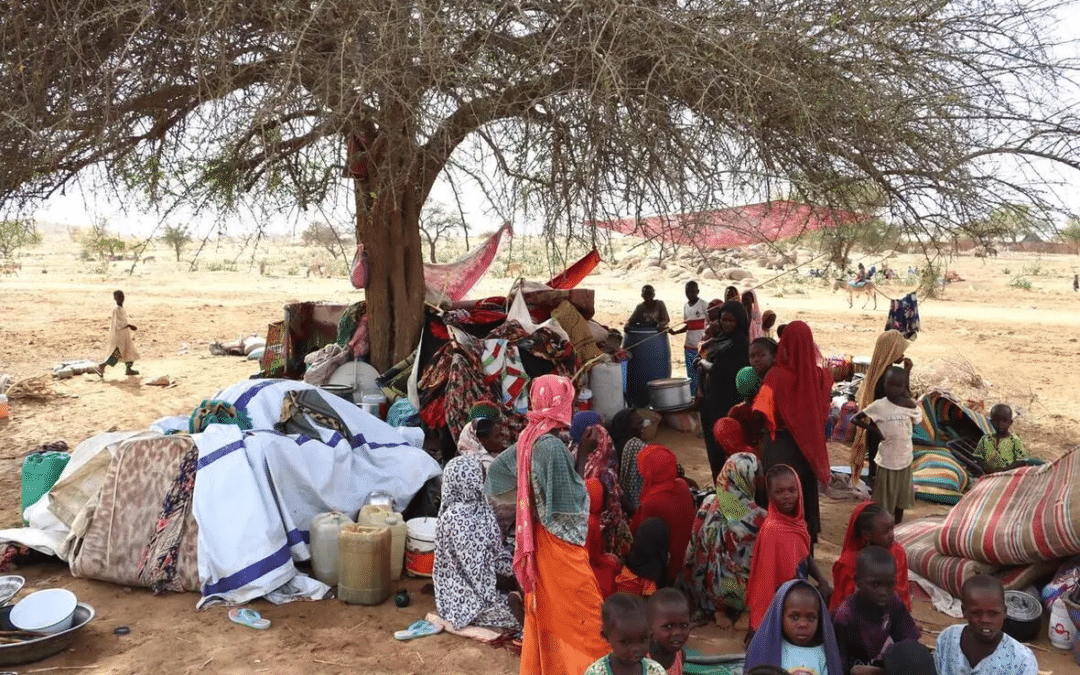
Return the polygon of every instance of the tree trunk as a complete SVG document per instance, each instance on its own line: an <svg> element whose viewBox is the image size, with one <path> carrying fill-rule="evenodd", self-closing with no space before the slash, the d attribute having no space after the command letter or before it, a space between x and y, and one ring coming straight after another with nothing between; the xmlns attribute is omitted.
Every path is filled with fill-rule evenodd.
<svg viewBox="0 0 1080 675"><path fill-rule="evenodd" d="M381 372L409 356L417 346L421 331L425 291L423 272L422 246L419 227L420 196L414 185L405 179L394 185L373 176L354 179L354 194L357 214L356 229L357 239L363 243L369 259L369 271L366 289L367 312L369 317L370 363Z"/></svg>

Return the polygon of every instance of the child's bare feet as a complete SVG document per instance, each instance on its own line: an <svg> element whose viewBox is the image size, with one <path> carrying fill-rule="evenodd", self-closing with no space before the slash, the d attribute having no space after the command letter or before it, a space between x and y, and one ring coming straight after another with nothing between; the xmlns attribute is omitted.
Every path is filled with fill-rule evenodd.
<svg viewBox="0 0 1080 675"><path fill-rule="evenodd" d="M749 630L749 617L748 613L744 612L737 618L734 624L735 629L739 631Z"/></svg>
<svg viewBox="0 0 1080 675"><path fill-rule="evenodd" d="M725 610L717 610L715 613L715 620L718 627L722 629L730 629L733 625L732 621Z"/></svg>

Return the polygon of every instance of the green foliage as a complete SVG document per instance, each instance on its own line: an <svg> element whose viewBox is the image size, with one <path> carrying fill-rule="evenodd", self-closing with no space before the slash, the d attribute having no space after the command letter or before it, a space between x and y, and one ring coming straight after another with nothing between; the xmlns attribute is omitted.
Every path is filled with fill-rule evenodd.
<svg viewBox="0 0 1080 675"><path fill-rule="evenodd" d="M126 248L124 240L109 233L107 220L102 219L97 222L88 233L83 236L80 258L88 262L95 263L89 268L91 272L103 274L107 273L109 269L109 262L113 257L122 255Z"/></svg>
<svg viewBox="0 0 1080 675"><path fill-rule="evenodd" d="M1021 275L1032 276L1040 276L1043 271L1041 264L1041 261L1037 260L1035 262L1023 266L1020 273Z"/></svg>
<svg viewBox="0 0 1080 675"><path fill-rule="evenodd" d="M1023 276L1017 276L1011 280L1009 285L1012 287L1028 291L1032 291L1032 284L1030 280Z"/></svg>
<svg viewBox="0 0 1080 675"><path fill-rule="evenodd" d="M180 262L181 255L184 247L192 240L187 226L182 226L170 225L165 227L164 232L160 239L175 251L176 261Z"/></svg>
<svg viewBox="0 0 1080 675"><path fill-rule="evenodd" d="M20 249L39 245L42 240L33 222L28 220L2 220L0 224L0 259L12 259Z"/></svg>

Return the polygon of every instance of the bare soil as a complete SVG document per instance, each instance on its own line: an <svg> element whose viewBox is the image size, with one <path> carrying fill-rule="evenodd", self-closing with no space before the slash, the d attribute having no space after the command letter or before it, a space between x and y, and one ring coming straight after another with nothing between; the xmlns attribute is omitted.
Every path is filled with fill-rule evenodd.
<svg viewBox="0 0 1080 675"><path fill-rule="evenodd" d="M261 275L257 266L227 264L235 250L203 257L202 271L190 272L161 247L154 262L139 265L133 277L125 274L130 263L114 264L105 276L77 259L78 246L64 235L49 234L43 246L24 255L19 275L0 278L0 370L18 379L49 373L54 363L81 358L102 360L114 288L125 290L129 317L137 326L140 377L125 377L122 367L109 370L104 379L88 375L54 382L61 395L44 402L14 401L10 420L0 422L0 526L15 526L19 520L19 465L23 455L41 443L63 439L72 447L88 436L109 430L143 428L160 416L189 413L202 399L258 370L253 361L209 355L208 344L247 334L263 334L267 324L280 319L282 304L298 299L348 303L363 297L342 278L297 277L317 255L296 246L270 244L279 276ZM274 625L262 633L229 623L224 608L195 611L195 594L152 596L149 591L72 578L63 565L47 564L22 568L30 588L65 586L96 608L98 617L66 653L16 670L80 667L95 673L394 673L516 673L518 659L507 650L444 635L401 644L390 635L434 608L433 597L422 593L425 580L402 581L412 594L412 606L399 610L390 602L371 608L347 606L335 600L276 607L262 601L254 604ZM914 362L917 387L944 386L975 402L1010 402L1019 415L1014 427L1037 457L1052 458L1075 444L1080 432L1076 387L1080 363L1080 296L1070 288L1080 257L1005 254L989 260L961 257L950 265L966 280L947 286L944 298L921 302L923 332L908 353ZM762 308L776 311L782 322L800 318L811 324L823 353L869 355L885 320L888 301L879 297L877 309L848 308L846 294L831 292L822 281L797 281L790 275L761 287ZM585 283L597 291L597 319L619 327L635 306L641 284L652 283L674 317L681 316L682 283L692 275L672 270L625 271L604 266ZM837 556L852 503L823 499L824 530L818 558L828 565ZM660 439L676 451L692 479L708 484L708 466L700 438L665 429ZM690 646L709 653L741 652L741 636L708 625L695 630ZM1077 671L1071 657L1051 648L1044 634L1034 645L1042 669L1060 674ZM927 630L926 642L952 620L920 601L915 613ZM489 275L475 294L504 294L511 281ZM728 282L702 281L703 298L719 296ZM881 289L896 298L914 286L897 280ZM144 379L170 375L174 388L146 386ZM909 517L943 512L943 507L921 504ZM847 463L846 447L832 445L834 464ZM889 264L903 271L917 259L901 256ZM775 274L751 267L760 283ZM129 625L131 634L116 637L114 628ZM1021 275L1033 288L1012 285ZM677 336L671 353L682 354Z"/></svg>

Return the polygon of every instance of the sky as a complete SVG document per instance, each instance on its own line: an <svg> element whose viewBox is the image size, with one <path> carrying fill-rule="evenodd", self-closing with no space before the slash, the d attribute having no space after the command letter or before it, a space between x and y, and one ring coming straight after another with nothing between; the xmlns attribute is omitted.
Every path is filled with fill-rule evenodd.
<svg viewBox="0 0 1080 675"><path fill-rule="evenodd" d="M241 213L224 217L214 212L194 213L189 210L171 214L166 219L154 212L127 208L114 196L76 188L52 197L33 213L35 220L77 227L89 227L103 219L107 220L110 230L126 235L149 236L160 231L165 225L186 223L200 239L224 224L224 232L231 236L244 236L254 231L257 220L254 215ZM456 193L442 176L434 188L428 203L437 202L450 207L451 212L456 212L459 206L473 231L487 231L496 229L502 222L478 187L461 185ZM351 190L341 190L342 196L337 202L323 205L321 212L305 212L277 215L263 221L267 233L273 236L297 237L312 220L328 221L345 231L351 230L352 216ZM1080 213L1080 174L1063 174L1055 167L1047 167L1046 174L1053 180L1064 180L1066 185L1054 188L1057 197L1071 213ZM1080 0L1072 0L1058 10L1058 29L1064 38L1072 40L1080 27ZM520 233L539 233L541 226L539 222L522 222L515 220L514 227ZM1071 100L1080 107L1080 86L1074 86L1070 91L1061 91L1061 101ZM1080 58L1080 45L1074 45L1073 57Z"/></svg>

